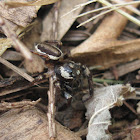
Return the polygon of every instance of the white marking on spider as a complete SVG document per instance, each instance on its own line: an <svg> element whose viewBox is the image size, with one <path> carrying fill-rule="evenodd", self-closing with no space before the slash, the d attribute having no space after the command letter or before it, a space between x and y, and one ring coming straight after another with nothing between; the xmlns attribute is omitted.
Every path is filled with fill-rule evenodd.
<svg viewBox="0 0 140 140"><path fill-rule="evenodd" d="M38 49L38 45L35 46L36 51L40 53L41 54L45 54L46 56L46 53L41 51L42 50Z"/></svg>
<svg viewBox="0 0 140 140"><path fill-rule="evenodd" d="M52 55L48 55L51 60L57 60L61 57L57 57Z"/></svg>
<svg viewBox="0 0 140 140"><path fill-rule="evenodd" d="M72 68L74 68L74 64L70 63L69 62L69 66Z"/></svg>
<svg viewBox="0 0 140 140"><path fill-rule="evenodd" d="M73 97L69 94L65 92L64 97L67 99L69 99Z"/></svg>
<svg viewBox="0 0 140 140"><path fill-rule="evenodd" d="M80 74L80 70L78 70L76 72L78 76Z"/></svg>
<svg viewBox="0 0 140 140"><path fill-rule="evenodd" d="M73 77L71 77L69 73L61 66L60 68L61 76L65 78L66 79L73 79Z"/></svg>

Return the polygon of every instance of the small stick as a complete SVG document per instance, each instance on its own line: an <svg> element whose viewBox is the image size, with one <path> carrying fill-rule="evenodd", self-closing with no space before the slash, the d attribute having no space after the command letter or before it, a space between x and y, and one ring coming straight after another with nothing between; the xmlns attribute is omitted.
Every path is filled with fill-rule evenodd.
<svg viewBox="0 0 140 140"><path fill-rule="evenodd" d="M34 80L34 78L33 78L29 75L26 73L22 71L17 67L15 66L11 63L4 59L0 57L0 62L11 69L15 72L19 74L21 76L30 82L33 82Z"/></svg>
<svg viewBox="0 0 140 140"><path fill-rule="evenodd" d="M55 121L55 109L56 111L55 104L55 97L56 89L54 85L54 72L53 72L52 76L50 76L49 80L49 84L48 99L49 103L48 104L48 114L47 112L48 120L48 127L50 140L55 140L56 136L56 125L54 119ZM60 5L60 1L56 2L58 3L55 3L54 8L54 19L52 25L53 23L52 30L53 36L53 40L57 40L58 36L58 13L59 15L58 10ZM50 68L50 71L54 71L52 68Z"/></svg>
<svg viewBox="0 0 140 140"><path fill-rule="evenodd" d="M125 101L123 101L123 102L129 110L130 110L136 115L138 115L134 108Z"/></svg>
<svg viewBox="0 0 140 140"><path fill-rule="evenodd" d="M52 25L53 24L52 28L53 38L55 40L59 39L58 38L58 20L59 12L60 2L61 4L60 0L54 4L54 17Z"/></svg>
<svg viewBox="0 0 140 140"><path fill-rule="evenodd" d="M56 125L54 120L55 118L55 94L56 90L55 90L53 77L52 75L49 79L49 84L48 99L49 103L48 106L48 113L47 114L48 118L48 122L49 134L50 140L54 140L56 136Z"/></svg>
<svg viewBox="0 0 140 140"><path fill-rule="evenodd" d="M119 66L116 68L118 73L118 77L122 76L128 73L136 70L140 68L140 60L136 60ZM112 73L107 71L107 73L106 71L103 75L104 78L109 79L114 79L114 77Z"/></svg>
<svg viewBox="0 0 140 140"><path fill-rule="evenodd" d="M32 55L28 48L18 39L18 37L14 31L8 27L8 26L2 17L0 15L0 25L6 36L11 39L16 50L19 50L23 55L26 59L31 60L32 60Z"/></svg>
<svg viewBox="0 0 140 140"><path fill-rule="evenodd" d="M33 101L27 101L13 102L4 102L0 103L0 111L4 111L10 109L17 108L21 108L27 106L35 106L39 101L40 103L41 98L37 99L39 100Z"/></svg>

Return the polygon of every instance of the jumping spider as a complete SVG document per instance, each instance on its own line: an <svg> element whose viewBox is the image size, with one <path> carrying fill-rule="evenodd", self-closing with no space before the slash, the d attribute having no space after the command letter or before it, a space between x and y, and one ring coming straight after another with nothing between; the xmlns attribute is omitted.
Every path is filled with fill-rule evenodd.
<svg viewBox="0 0 140 140"><path fill-rule="evenodd" d="M64 95L67 99L73 96L77 91L83 87L83 79L87 78L88 83L89 93L91 97L93 93L93 86L92 77L89 70L86 66L79 64L81 63L76 63L72 61L63 60L62 58L63 54L61 50L56 46L57 42L42 42L44 43L39 43L35 45L35 51L32 51L33 53L38 55L45 59L46 63L50 63L54 65L54 71L57 78L60 84L60 86L62 93L63 97ZM60 46L60 43L59 44Z"/></svg>

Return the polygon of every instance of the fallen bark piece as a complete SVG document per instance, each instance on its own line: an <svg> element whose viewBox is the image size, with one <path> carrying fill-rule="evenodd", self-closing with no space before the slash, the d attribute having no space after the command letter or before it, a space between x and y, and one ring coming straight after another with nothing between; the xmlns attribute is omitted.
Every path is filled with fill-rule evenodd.
<svg viewBox="0 0 140 140"><path fill-rule="evenodd" d="M49 138L48 127L47 116L36 108L34 107L26 109L23 110L19 109L14 109L7 112L0 116L0 123L1 121L0 130L0 139L3 140L7 139L8 140L12 139L14 140L18 139L16 140L48 140ZM68 130L58 123L56 121L57 133L57 140L81 140L81 138L76 136L74 133Z"/></svg>
<svg viewBox="0 0 140 140"><path fill-rule="evenodd" d="M120 35L122 31L126 25L127 21L127 18L123 16L116 12L113 12L112 14L106 17L100 25L92 36L81 44L75 48L71 50L70 55L74 60L79 61L80 61L87 64L88 65L101 65L102 67L102 69L108 68L121 63L131 61L140 57L138 54L140 53L140 39L127 41L118 41L117 39ZM131 13L130 11L127 13Z"/></svg>

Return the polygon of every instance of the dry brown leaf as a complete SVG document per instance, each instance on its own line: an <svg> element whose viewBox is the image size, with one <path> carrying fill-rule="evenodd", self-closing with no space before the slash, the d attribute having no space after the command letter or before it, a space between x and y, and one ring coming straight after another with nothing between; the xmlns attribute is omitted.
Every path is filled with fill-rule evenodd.
<svg viewBox="0 0 140 140"><path fill-rule="evenodd" d="M36 17L36 12L37 14L38 8L35 6L21 7L13 8L9 8L6 6L5 6L4 2L0 2L0 15L4 18L8 20L9 20L9 22L15 23L17 25L25 27L32 21L32 19ZM25 1L27 0L23 0Z"/></svg>
<svg viewBox="0 0 140 140"><path fill-rule="evenodd" d="M31 107L32 108L16 109L11 110L0 116L1 123L0 128L0 136L1 140L3 140L9 138L14 140L18 139L19 140L48 140L49 138L48 130L48 126L47 115L38 110L37 108ZM57 130L57 140L80 140L82 139L74 134L74 133L67 129L63 127L63 126L56 122Z"/></svg>
<svg viewBox="0 0 140 140"><path fill-rule="evenodd" d="M1 1L0 4L0 14L5 23L5 27L10 30L13 35L13 36L20 35L18 36L20 39L22 38L30 31L35 27L37 22L36 21L32 23L31 23L33 19L34 18L36 17L36 13L37 13L39 7L33 6L21 7L11 8L7 7L4 3L4 1ZM10 39L5 40L6 43L4 44L2 42L1 46L3 47L0 47L2 51L1 51L0 55L2 55L6 50L6 44L8 44L8 48L9 47L14 44L15 44L16 41L15 42L11 41L9 41ZM5 34L7 37L11 38L7 33L3 30ZM33 46L33 42L31 40L30 45L28 42L27 44L30 46L27 47L31 46L32 43ZM24 53L23 49L18 49L23 53L24 55ZM28 0L22 0L19 2L25 2ZM37 37L36 41L39 41L39 37ZM32 40L35 39L33 38L29 39ZM35 33L34 37L36 35L36 31ZM15 45L14 45L14 47L18 47ZM21 44L18 46L19 47ZM26 47L25 48L27 51ZM28 53L29 55L29 50ZM14 0L16 1L18 0ZM27 42L27 39L26 40Z"/></svg>
<svg viewBox="0 0 140 140"><path fill-rule="evenodd" d="M58 13L59 11L58 24L58 38L56 39L61 40L63 36L64 36L71 26L75 20L77 15L80 13L83 8L82 7L73 12L68 15L64 17L61 17L65 14L72 10L74 7L75 6L79 4L88 1L86 0L78 0L77 2L77 0L70 3L69 2L71 1L67 0L62 0L61 3L60 7ZM51 10L48 15L44 18L43 25L43 31L41 36L41 40L43 41L47 40L51 40L53 39L51 34L52 32L52 25L54 18L53 12Z"/></svg>
<svg viewBox="0 0 140 140"><path fill-rule="evenodd" d="M28 26L31 22L36 16L36 14L38 10L39 9L35 6L22 7L12 8L7 7L4 3L5 0L1 1L0 2L0 15L2 16L6 26L11 30L11 32L19 34L23 31L25 27L29 27ZM6 46L10 47L13 43L10 39L5 39L5 43L1 43L0 50L1 50L0 55L1 55L5 52L7 48ZM23 2L28 0L22 0Z"/></svg>
<svg viewBox="0 0 140 140"><path fill-rule="evenodd" d="M33 60L32 61L26 60L25 59L25 64L24 65L26 69L29 73L33 73L42 72L44 69L45 65L43 59L42 59L36 55L33 55Z"/></svg>
<svg viewBox="0 0 140 140"><path fill-rule="evenodd" d="M139 58L140 58L139 54L140 52L140 47L139 42L140 44L140 39L133 40L127 41L118 41L116 40L120 35L125 26L126 26L127 20L125 17L115 12L112 12L114 13L106 17L97 29L95 33L88 39L84 42L75 48L71 50L71 57L78 61L82 61L82 62L87 64L88 65L101 65L103 69L104 68L108 68L115 65L120 63L125 62Z"/></svg>
<svg viewBox="0 0 140 140"><path fill-rule="evenodd" d="M15 30L15 26L16 27L16 34L20 35L18 37L22 39L23 38L24 38L23 41L27 47L28 46L31 49L35 41L39 42L40 40L40 29L41 25L40 27L39 22L35 21L29 25L24 28L25 27L18 26L18 27L17 29L17 25L13 24L9 24L8 20L5 19L6 23L8 24L9 28ZM6 48L10 48L13 43L12 43L11 39L7 38L0 38L0 56L8 49ZM35 32L33 33L31 35L31 32ZM30 36L28 34L29 32ZM15 25L13 26L10 25Z"/></svg>
<svg viewBox="0 0 140 140"><path fill-rule="evenodd" d="M20 0L20 2L16 0L15 1L11 0L8 0L4 3L7 5L13 8L14 7L28 6L37 6L48 5L56 2L59 0L33 0L25 2L21 2Z"/></svg>
<svg viewBox="0 0 140 140"><path fill-rule="evenodd" d="M22 55L18 52L10 50L7 50L2 56L2 58L7 60L10 61L19 61L23 60L23 59Z"/></svg>

